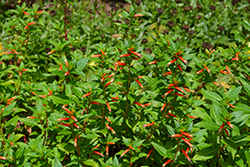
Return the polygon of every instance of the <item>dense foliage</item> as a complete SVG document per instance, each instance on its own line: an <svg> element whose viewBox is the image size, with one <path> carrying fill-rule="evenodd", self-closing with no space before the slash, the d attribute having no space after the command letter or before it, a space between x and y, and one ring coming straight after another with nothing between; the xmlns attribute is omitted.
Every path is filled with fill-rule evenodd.
<svg viewBox="0 0 250 167"><path fill-rule="evenodd" d="M250 22L250 4L246 1L228 1L192 0L185 2L181 0L164 1L160 0L131 1L127 4L111 2L108 7L107 4L67 0L66 2L56 1L39 6L38 4L29 7L24 4L1 14L0 31L0 112L0 163L9 166L90 166L98 167L157 166L197 166L201 167L214 166L247 166L250 162L250 101L250 46L249 42Z"/></svg>

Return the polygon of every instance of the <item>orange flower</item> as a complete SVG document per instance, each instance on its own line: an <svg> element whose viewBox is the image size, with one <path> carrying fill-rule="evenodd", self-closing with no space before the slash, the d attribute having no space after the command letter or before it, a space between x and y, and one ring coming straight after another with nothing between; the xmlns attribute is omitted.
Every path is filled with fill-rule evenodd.
<svg viewBox="0 0 250 167"><path fill-rule="evenodd" d="M72 115L70 117L76 122L78 122L76 118Z"/></svg>
<svg viewBox="0 0 250 167"><path fill-rule="evenodd" d="M24 14L29 16L30 15L26 12L23 12Z"/></svg>
<svg viewBox="0 0 250 167"><path fill-rule="evenodd" d="M88 96L92 94L90 93L86 93L88 94L83 95L83 99L84 98Z"/></svg>
<svg viewBox="0 0 250 167"><path fill-rule="evenodd" d="M62 109L64 109L68 114L73 115L73 114L70 110L65 107L68 105L63 105Z"/></svg>
<svg viewBox="0 0 250 167"><path fill-rule="evenodd" d="M225 124L223 123L220 128L218 132L222 132L220 131L224 128Z"/></svg>
<svg viewBox="0 0 250 167"><path fill-rule="evenodd" d="M78 129L81 128L75 123L72 124Z"/></svg>
<svg viewBox="0 0 250 167"><path fill-rule="evenodd" d="M177 118L177 116L169 112L167 114L173 117Z"/></svg>
<svg viewBox="0 0 250 167"><path fill-rule="evenodd" d="M181 134L174 134L170 136L173 138L178 138L184 136Z"/></svg>
<svg viewBox="0 0 250 167"><path fill-rule="evenodd" d="M177 58L173 60L168 63L167 65L170 65L173 64L176 60L177 62Z"/></svg>
<svg viewBox="0 0 250 167"><path fill-rule="evenodd" d="M93 58L94 57L102 57L102 55L101 54L98 54L90 56Z"/></svg>
<svg viewBox="0 0 250 167"><path fill-rule="evenodd" d="M172 161L170 158L169 160L165 162L162 166L163 167L164 167Z"/></svg>
<svg viewBox="0 0 250 167"><path fill-rule="evenodd" d="M227 122L228 126L233 129L233 125L228 121Z"/></svg>
<svg viewBox="0 0 250 167"><path fill-rule="evenodd" d="M111 108L109 103L108 102L106 103L108 108L109 112L111 112Z"/></svg>
<svg viewBox="0 0 250 167"><path fill-rule="evenodd" d="M112 129L114 128L111 128L107 123L106 125L107 129L110 129L116 136L116 132Z"/></svg>
<svg viewBox="0 0 250 167"><path fill-rule="evenodd" d="M164 103L163 106L162 106L160 111L163 111L166 105L166 103Z"/></svg>
<svg viewBox="0 0 250 167"><path fill-rule="evenodd" d="M199 74L204 71L204 69L202 69L200 70L195 74Z"/></svg>
<svg viewBox="0 0 250 167"><path fill-rule="evenodd" d="M77 137L75 137L74 140L74 147L77 147Z"/></svg>
<svg viewBox="0 0 250 167"><path fill-rule="evenodd" d="M144 88L140 82L136 79L135 80L139 86L143 89L144 89Z"/></svg>
<svg viewBox="0 0 250 167"><path fill-rule="evenodd" d="M196 116L192 116L188 114L186 115L190 118L198 118Z"/></svg>
<svg viewBox="0 0 250 167"><path fill-rule="evenodd" d="M57 123L64 126L70 127L70 124L62 123Z"/></svg>
<svg viewBox="0 0 250 167"><path fill-rule="evenodd" d="M185 156L188 160L188 162L189 160L191 164L192 163L190 158L185 151L186 150L181 149L181 150Z"/></svg>
<svg viewBox="0 0 250 167"><path fill-rule="evenodd" d="M194 136L190 134L183 131L179 131L188 138L192 138Z"/></svg>
<svg viewBox="0 0 250 167"><path fill-rule="evenodd" d="M111 36L111 38L115 38L122 37L122 35L120 34L115 34Z"/></svg>
<svg viewBox="0 0 250 167"><path fill-rule="evenodd" d="M193 148L192 144L184 138L181 139L192 148Z"/></svg>
<svg viewBox="0 0 250 167"><path fill-rule="evenodd" d="M107 55L106 54L103 50L99 50L101 51L103 55Z"/></svg>
<svg viewBox="0 0 250 167"><path fill-rule="evenodd" d="M129 145L129 148L133 150L135 149L133 147Z"/></svg>
<svg viewBox="0 0 250 167"><path fill-rule="evenodd" d="M152 123L146 124L143 125L143 127L153 126L155 123L153 121Z"/></svg>
<svg viewBox="0 0 250 167"><path fill-rule="evenodd" d="M170 71L163 74L164 75L171 75L173 73Z"/></svg>
<svg viewBox="0 0 250 167"><path fill-rule="evenodd" d="M67 117L63 117L65 118L60 118L56 120L58 121L63 121L71 119Z"/></svg>
<svg viewBox="0 0 250 167"><path fill-rule="evenodd" d="M46 95L39 95L39 97L46 98Z"/></svg>
<svg viewBox="0 0 250 167"><path fill-rule="evenodd" d="M68 71L66 72L65 72L64 76L69 75L69 71Z"/></svg>
<svg viewBox="0 0 250 167"><path fill-rule="evenodd" d="M141 54L138 53L134 51L130 51L131 53L139 57L142 57Z"/></svg>
<svg viewBox="0 0 250 167"><path fill-rule="evenodd" d="M129 148L127 149L121 154L120 158L124 156L130 149Z"/></svg>
<svg viewBox="0 0 250 167"><path fill-rule="evenodd" d="M99 152L95 151L93 151L94 153L102 157L104 157L104 155Z"/></svg>
<svg viewBox="0 0 250 167"><path fill-rule="evenodd" d="M55 52L56 51L51 51L46 55L49 55Z"/></svg>
<svg viewBox="0 0 250 167"><path fill-rule="evenodd" d="M117 61L115 64L117 65L124 66L127 64L124 62Z"/></svg>
<svg viewBox="0 0 250 167"><path fill-rule="evenodd" d="M31 119L35 119L37 117L33 116L29 116L26 118Z"/></svg>
<svg viewBox="0 0 250 167"><path fill-rule="evenodd" d="M93 104L100 105L100 103L93 101L90 102Z"/></svg>
<svg viewBox="0 0 250 167"><path fill-rule="evenodd" d="M185 91L179 87L178 86L174 86L177 90L183 93L185 93Z"/></svg>
<svg viewBox="0 0 250 167"><path fill-rule="evenodd" d="M106 149L106 155L110 154L109 153L109 146L107 144Z"/></svg>
<svg viewBox="0 0 250 167"><path fill-rule="evenodd" d="M204 66L208 73L210 73L210 72L209 68L205 65Z"/></svg>
<svg viewBox="0 0 250 167"><path fill-rule="evenodd" d="M171 93L174 89L170 89L169 91L164 94L164 96L166 96Z"/></svg>
<svg viewBox="0 0 250 167"><path fill-rule="evenodd" d="M7 160L7 158L2 156L0 156L0 160Z"/></svg>
<svg viewBox="0 0 250 167"><path fill-rule="evenodd" d="M148 65L155 64L160 60L156 60L154 61L153 61L149 63L148 64Z"/></svg>
<svg viewBox="0 0 250 167"><path fill-rule="evenodd" d="M120 57L127 57L131 55L132 54L124 54L122 55L118 56Z"/></svg>
<svg viewBox="0 0 250 167"><path fill-rule="evenodd" d="M144 105L135 101L134 103L142 107L146 107Z"/></svg>
<svg viewBox="0 0 250 167"><path fill-rule="evenodd" d="M177 57L186 64L188 63L185 59L180 56Z"/></svg>
<svg viewBox="0 0 250 167"><path fill-rule="evenodd" d="M52 91L49 89L48 88L49 94L48 92L48 96L52 95Z"/></svg>
<svg viewBox="0 0 250 167"><path fill-rule="evenodd" d="M105 119L109 122L111 122L111 120L105 116Z"/></svg>
<svg viewBox="0 0 250 167"><path fill-rule="evenodd" d="M217 86L218 86L220 85L216 82L212 82Z"/></svg>
<svg viewBox="0 0 250 167"><path fill-rule="evenodd" d="M146 160L148 158L154 149L154 146L149 152L147 155Z"/></svg>
<svg viewBox="0 0 250 167"><path fill-rule="evenodd" d="M69 68L69 66L66 58L64 61L67 67Z"/></svg>
<svg viewBox="0 0 250 167"><path fill-rule="evenodd" d="M32 23L28 23L28 26L36 24L36 22L30 22Z"/></svg>
<svg viewBox="0 0 250 167"><path fill-rule="evenodd" d="M105 86L105 88L111 84L114 80L114 78L112 78L110 82L108 82Z"/></svg>
<svg viewBox="0 0 250 167"><path fill-rule="evenodd" d="M142 14L135 14L134 17L142 17L144 15Z"/></svg>

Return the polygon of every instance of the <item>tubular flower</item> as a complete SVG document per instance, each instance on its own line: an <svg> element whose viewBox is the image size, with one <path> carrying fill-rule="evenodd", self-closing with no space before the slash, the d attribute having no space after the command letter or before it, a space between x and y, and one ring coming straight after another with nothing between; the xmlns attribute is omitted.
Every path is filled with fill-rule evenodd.
<svg viewBox="0 0 250 167"><path fill-rule="evenodd" d="M204 71L204 69L202 69L200 70L195 74L199 74Z"/></svg>
<svg viewBox="0 0 250 167"><path fill-rule="evenodd" d="M56 120L58 121L63 121L71 119L67 117L63 118L60 118Z"/></svg>
<svg viewBox="0 0 250 167"><path fill-rule="evenodd" d="M134 103L142 107L146 107L144 105L135 101Z"/></svg>
<svg viewBox="0 0 250 167"><path fill-rule="evenodd" d="M143 89L144 89L144 88L140 82L136 79L135 80L139 86Z"/></svg>
<svg viewBox="0 0 250 167"><path fill-rule="evenodd" d="M155 123L153 121L152 123L146 124L143 125L143 127L153 126Z"/></svg>
<svg viewBox="0 0 250 167"><path fill-rule="evenodd" d="M188 162L189 160L191 164L192 163L190 158L185 151L186 150L181 149L181 150L185 156L188 160Z"/></svg>
<svg viewBox="0 0 250 167"><path fill-rule="evenodd" d="M228 126L233 129L233 125L228 121L227 122Z"/></svg>
<svg viewBox="0 0 250 167"><path fill-rule="evenodd" d="M49 89L48 88L49 94L48 92L48 96L52 95L52 91Z"/></svg>
<svg viewBox="0 0 250 167"><path fill-rule="evenodd" d="M100 103L93 101L90 102L93 104L100 105Z"/></svg>
<svg viewBox="0 0 250 167"><path fill-rule="evenodd" d="M121 154L120 158L124 156L130 149L129 148L127 149Z"/></svg>
<svg viewBox="0 0 250 167"><path fill-rule="evenodd" d="M127 57L132 55L130 54L124 54L122 55L118 56L120 57Z"/></svg>
<svg viewBox="0 0 250 167"><path fill-rule="evenodd" d="M170 158L169 160L165 162L162 166L163 167L164 167L172 161Z"/></svg>
<svg viewBox="0 0 250 167"><path fill-rule="evenodd" d="M164 94L164 96L166 96L171 93L174 89L170 89L169 91Z"/></svg>
<svg viewBox="0 0 250 167"><path fill-rule="evenodd" d="M75 123L72 124L78 129L81 128Z"/></svg>
<svg viewBox="0 0 250 167"><path fill-rule="evenodd" d="M173 73L170 71L163 74L164 75L171 75Z"/></svg>
<svg viewBox="0 0 250 167"><path fill-rule="evenodd" d="M218 133L219 131L220 133L222 129L223 129L225 125L224 122L219 129Z"/></svg>
<svg viewBox="0 0 250 167"><path fill-rule="evenodd" d="M91 95L91 93L86 93L88 94L83 95L83 99L84 98Z"/></svg>
<svg viewBox="0 0 250 167"><path fill-rule="evenodd" d="M177 57L186 64L188 63L185 59L180 56Z"/></svg>
<svg viewBox="0 0 250 167"><path fill-rule="evenodd" d="M37 117L33 116L29 116L26 118L31 119L35 119Z"/></svg>
<svg viewBox="0 0 250 167"><path fill-rule="evenodd" d="M109 103L108 102L106 103L108 108L109 112L111 112L111 108Z"/></svg>
<svg viewBox="0 0 250 167"><path fill-rule="evenodd" d="M69 115L73 115L73 114L70 110L66 108L66 105L63 105L62 109L64 109Z"/></svg>
<svg viewBox="0 0 250 167"><path fill-rule="evenodd" d="M186 115L190 118L198 118L196 116L192 116L188 114Z"/></svg>
<svg viewBox="0 0 250 167"><path fill-rule="evenodd" d="M204 66L208 73L210 73L210 72L209 68L205 65Z"/></svg>
<svg viewBox="0 0 250 167"><path fill-rule="evenodd" d="M188 138L192 138L194 136L186 132L182 131L179 131Z"/></svg>
<svg viewBox="0 0 250 167"><path fill-rule="evenodd" d="M184 138L181 139L192 148L193 148L192 144Z"/></svg>
<svg viewBox="0 0 250 167"><path fill-rule="evenodd" d="M74 140L74 147L77 147L77 137L75 137Z"/></svg>
<svg viewBox="0 0 250 167"><path fill-rule="evenodd" d="M70 124L62 123L57 123L64 126L70 127Z"/></svg>
<svg viewBox="0 0 250 167"><path fill-rule="evenodd" d="M163 106L162 106L160 111L163 111L166 105L166 103L164 103Z"/></svg>
<svg viewBox="0 0 250 167"><path fill-rule="evenodd" d="M142 14L135 14L134 17L142 17L144 15Z"/></svg>
<svg viewBox="0 0 250 167"><path fill-rule="evenodd" d="M173 117L177 118L177 116L169 112L167 114Z"/></svg>
<svg viewBox="0 0 250 167"><path fill-rule="evenodd" d="M174 88L183 93L185 93L185 91L179 87L175 85L174 87L176 87Z"/></svg>
<svg viewBox="0 0 250 167"><path fill-rule="evenodd" d="M182 72L183 71L180 65L177 65L178 69Z"/></svg>
<svg viewBox="0 0 250 167"><path fill-rule="evenodd" d="M115 64L116 65L125 66L127 64L124 62L117 61Z"/></svg>
<svg viewBox="0 0 250 167"><path fill-rule="evenodd" d="M229 136L230 136L228 130L226 129L224 129L225 133Z"/></svg>
<svg viewBox="0 0 250 167"><path fill-rule="evenodd" d="M105 88L111 84L114 80L114 78L112 78L110 82L108 82L105 86Z"/></svg>
<svg viewBox="0 0 250 167"><path fill-rule="evenodd" d="M184 136L181 134L174 134L170 136L173 138L178 138Z"/></svg>
<svg viewBox="0 0 250 167"><path fill-rule="evenodd" d="M109 146L107 144L106 149L106 155L110 154L109 153Z"/></svg>
<svg viewBox="0 0 250 167"><path fill-rule="evenodd" d="M100 50L103 55L106 55L106 53L102 50Z"/></svg>
<svg viewBox="0 0 250 167"><path fill-rule="evenodd" d="M134 51L130 51L131 53L139 57L142 57L142 55Z"/></svg>
<svg viewBox="0 0 250 167"><path fill-rule="evenodd" d="M111 128L107 123L106 125L107 129L110 129L116 136L116 132L112 129L114 128Z"/></svg>
<svg viewBox="0 0 250 167"><path fill-rule="evenodd" d="M109 122L111 123L111 120L105 116L105 119Z"/></svg>
<svg viewBox="0 0 250 167"><path fill-rule="evenodd" d="M160 60L156 60L154 61L153 61L149 63L148 64L148 65L155 64Z"/></svg>
<svg viewBox="0 0 250 167"><path fill-rule="evenodd" d="M66 58L64 61L67 67L69 68L69 66Z"/></svg>
<svg viewBox="0 0 250 167"><path fill-rule="evenodd" d="M102 55L101 54L98 54L90 56L93 58L94 57L102 57Z"/></svg>
<svg viewBox="0 0 250 167"><path fill-rule="evenodd" d="M7 158L2 156L0 156L0 160L7 160Z"/></svg>
<svg viewBox="0 0 250 167"><path fill-rule="evenodd" d="M168 63L167 65L170 65L173 64L176 60L177 62L177 58L173 60Z"/></svg>
<svg viewBox="0 0 250 167"><path fill-rule="evenodd" d="M26 12L23 12L24 14L29 16L30 15Z"/></svg>
<svg viewBox="0 0 250 167"><path fill-rule="evenodd" d="M70 117L76 122L78 122L76 118L72 115Z"/></svg>
<svg viewBox="0 0 250 167"><path fill-rule="evenodd" d="M93 151L94 153L102 157L103 157L105 156L101 153L96 151Z"/></svg>
<svg viewBox="0 0 250 167"><path fill-rule="evenodd" d="M218 86L220 85L216 82L212 82L217 86Z"/></svg>
<svg viewBox="0 0 250 167"><path fill-rule="evenodd" d="M147 155L146 160L148 158L154 149L154 146L149 152Z"/></svg>

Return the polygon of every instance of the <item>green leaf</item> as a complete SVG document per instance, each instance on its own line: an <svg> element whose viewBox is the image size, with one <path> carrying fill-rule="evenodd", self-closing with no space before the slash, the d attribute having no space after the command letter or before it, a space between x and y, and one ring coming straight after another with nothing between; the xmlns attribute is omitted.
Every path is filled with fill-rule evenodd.
<svg viewBox="0 0 250 167"><path fill-rule="evenodd" d="M210 105L210 114L213 119L214 119L217 124L221 125L223 120L223 117L221 115L221 110L220 106L216 103L212 103L212 105Z"/></svg>
<svg viewBox="0 0 250 167"><path fill-rule="evenodd" d="M21 120L20 121L27 125L32 126L36 126L37 125L37 121L36 123L33 119L25 118L21 118Z"/></svg>
<svg viewBox="0 0 250 167"><path fill-rule="evenodd" d="M64 95L58 94L54 94L56 95L52 95L47 98L54 100L53 101L57 104L61 104L65 105L65 104L69 105L71 102L71 100L69 99L70 98Z"/></svg>
<svg viewBox="0 0 250 167"><path fill-rule="evenodd" d="M151 143L156 150L161 156L165 157L167 153L167 151L164 147L159 145L159 144L152 142Z"/></svg>
<svg viewBox="0 0 250 167"><path fill-rule="evenodd" d="M206 121L202 121L200 122L195 124L194 126L197 127L201 127L205 128L209 130L215 131L219 130L220 126L217 124L213 122Z"/></svg>
<svg viewBox="0 0 250 167"><path fill-rule="evenodd" d="M248 95L250 96L250 84L246 81L240 78L240 81Z"/></svg>
<svg viewBox="0 0 250 167"><path fill-rule="evenodd" d="M227 94L228 99L232 101L233 100L235 100L238 96L241 90L242 86L238 87L234 89L230 89Z"/></svg>
<svg viewBox="0 0 250 167"><path fill-rule="evenodd" d="M63 167L63 166L57 157L58 156L55 156L54 161L53 167Z"/></svg>
<svg viewBox="0 0 250 167"><path fill-rule="evenodd" d="M244 27L249 31L250 31L250 25L246 19L244 19L243 24Z"/></svg>
<svg viewBox="0 0 250 167"><path fill-rule="evenodd" d="M84 160L84 164L94 167L99 167L99 166L94 160L90 159L89 159L85 161Z"/></svg>
<svg viewBox="0 0 250 167"><path fill-rule="evenodd" d="M212 101L221 101L222 100L221 96L216 93L211 91L204 90L200 93L202 93L204 97Z"/></svg>
<svg viewBox="0 0 250 167"><path fill-rule="evenodd" d="M82 71L87 64L89 60L90 57L85 57L87 58L80 59L77 63L77 69L78 71Z"/></svg>
<svg viewBox="0 0 250 167"><path fill-rule="evenodd" d="M2 117L3 116L4 117L11 114L12 111L13 113L13 109L16 104L16 101L12 103L4 109Z"/></svg>
<svg viewBox="0 0 250 167"><path fill-rule="evenodd" d="M8 127L9 125L13 125L15 127L17 123L20 118L17 116L14 117L9 120L9 121L4 124L4 127Z"/></svg>
<svg viewBox="0 0 250 167"><path fill-rule="evenodd" d="M203 161L213 158L218 150L219 149L213 146L209 147L208 147L199 151L193 158L193 160L198 161Z"/></svg>
<svg viewBox="0 0 250 167"><path fill-rule="evenodd" d="M118 158L117 158L115 154L112 165L114 167L120 167Z"/></svg>

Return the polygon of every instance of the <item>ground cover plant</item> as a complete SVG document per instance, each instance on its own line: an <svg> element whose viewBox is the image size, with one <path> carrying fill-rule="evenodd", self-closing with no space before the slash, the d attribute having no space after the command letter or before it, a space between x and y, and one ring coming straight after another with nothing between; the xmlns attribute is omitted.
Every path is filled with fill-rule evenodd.
<svg viewBox="0 0 250 167"><path fill-rule="evenodd" d="M214 166L248 166L250 162L250 137L249 133L250 121L250 65L250 46L249 42L250 26L249 1L185 1L180 0L168 1L155 0L136 1L102 3L96 0L92 5L89 1L56 1L50 2L41 1L30 6L24 3L14 9L1 12L0 33L0 122L0 166L91 166L95 167L160 166L197 166L201 167Z"/></svg>

